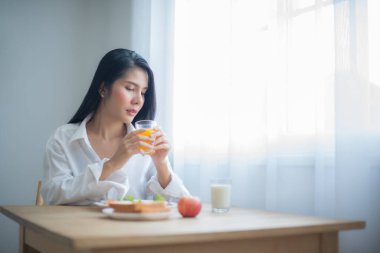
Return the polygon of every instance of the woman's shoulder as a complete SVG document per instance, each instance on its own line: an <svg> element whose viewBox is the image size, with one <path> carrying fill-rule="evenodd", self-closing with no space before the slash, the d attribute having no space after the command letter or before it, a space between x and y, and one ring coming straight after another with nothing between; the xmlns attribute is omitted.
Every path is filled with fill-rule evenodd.
<svg viewBox="0 0 380 253"><path fill-rule="evenodd" d="M65 124L56 128L54 132L51 135L48 141L48 144L59 143L68 143L78 131L79 130L80 124L78 123L68 123L70 124Z"/></svg>

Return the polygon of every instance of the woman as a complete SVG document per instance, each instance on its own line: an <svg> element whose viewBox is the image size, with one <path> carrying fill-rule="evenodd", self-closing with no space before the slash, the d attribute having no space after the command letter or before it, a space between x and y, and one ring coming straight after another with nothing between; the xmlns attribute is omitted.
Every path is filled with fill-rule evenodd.
<svg viewBox="0 0 380 253"><path fill-rule="evenodd" d="M139 199L150 199L157 194L163 195L167 200L174 201L184 195L190 195L181 180L174 174L168 161L169 143L161 129L157 128L153 136L149 137L140 136L144 129L135 130L133 125L137 120L154 119L156 107L154 76L148 64L141 56L134 52L126 49L115 49L106 54L100 62L88 91L80 107L68 124L59 127L47 142L44 163L43 189L42 193L45 201L49 204L67 204L84 205L105 199L119 199L127 194ZM152 154L146 155L141 146L154 150Z"/></svg>

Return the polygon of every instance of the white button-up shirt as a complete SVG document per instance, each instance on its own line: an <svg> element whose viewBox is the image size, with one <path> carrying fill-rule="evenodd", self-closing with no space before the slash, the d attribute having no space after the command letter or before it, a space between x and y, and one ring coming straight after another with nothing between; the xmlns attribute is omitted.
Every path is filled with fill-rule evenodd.
<svg viewBox="0 0 380 253"><path fill-rule="evenodd" d="M43 181L42 194L45 202L49 204L63 204L86 205L105 199L119 199L127 194L139 199L152 199L154 195L159 194L163 195L168 201L175 201L182 196L190 194L179 177L169 167L171 174L171 180L164 190L157 179L155 167L150 156L143 156L139 154L132 156L122 168L112 174L104 180L99 180L103 167L104 163L110 159L106 158L101 160L91 146L87 135L86 124L90 116L79 124L67 124L59 127L47 142L44 161ZM133 124L128 124L128 132L135 130Z"/></svg>

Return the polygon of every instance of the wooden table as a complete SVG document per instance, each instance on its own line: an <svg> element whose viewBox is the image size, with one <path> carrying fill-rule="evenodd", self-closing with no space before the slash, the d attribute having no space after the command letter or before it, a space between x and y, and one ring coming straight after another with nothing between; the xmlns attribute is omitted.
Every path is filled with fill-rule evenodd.
<svg viewBox="0 0 380 253"><path fill-rule="evenodd" d="M151 252L168 253L172 252L187 253L194 252L198 253L205 252L233 252L237 253L246 252L252 253L257 252L263 253L272 252L312 253L317 252L329 253L338 252L338 232L342 230L361 229L365 227L365 223L361 221L343 221L269 212L250 209L244 209L232 208L229 213L221 214L211 213L210 208L205 207L197 218L183 218L174 210L173 215L169 220L161 221L127 221L113 220L104 216L98 207L48 206L2 206L0 211L7 216L20 224L20 252L35 252L35 248L41 252L53 252L57 253L70 252L106 252L110 253L123 252Z"/></svg>

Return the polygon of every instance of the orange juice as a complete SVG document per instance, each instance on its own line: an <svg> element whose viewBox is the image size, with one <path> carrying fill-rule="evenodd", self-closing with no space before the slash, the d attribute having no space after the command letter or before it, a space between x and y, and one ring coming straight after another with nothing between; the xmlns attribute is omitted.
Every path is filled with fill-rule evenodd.
<svg viewBox="0 0 380 253"><path fill-rule="evenodd" d="M141 136L143 136L150 137L153 132L154 134L155 130L151 128L146 128L148 129L144 129L146 130L138 135ZM140 150L141 149L144 151L149 151L150 149L146 147L142 146L140 146ZM143 141L149 144L151 144L151 142L149 141Z"/></svg>

